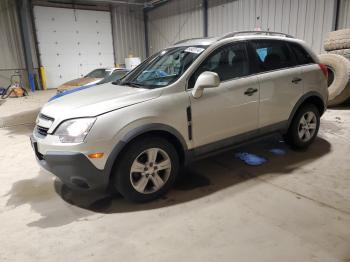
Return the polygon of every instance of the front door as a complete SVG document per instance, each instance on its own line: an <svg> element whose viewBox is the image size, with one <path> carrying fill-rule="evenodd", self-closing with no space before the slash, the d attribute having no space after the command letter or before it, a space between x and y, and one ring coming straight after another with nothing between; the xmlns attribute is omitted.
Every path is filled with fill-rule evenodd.
<svg viewBox="0 0 350 262"><path fill-rule="evenodd" d="M257 76L250 76L250 68L245 41L227 45L220 47L207 57L194 73L190 79L188 92L191 102L193 139L195 147L206 145L226 139L234 136L252 131L256 131L258 127L258 118L259 86ZM191 95L192 87L200 74L205 71L211 71L218 74L221 82L218 87L205 89L201 98L195 98ZM218 147L224 146L218 143Z"/></svg>

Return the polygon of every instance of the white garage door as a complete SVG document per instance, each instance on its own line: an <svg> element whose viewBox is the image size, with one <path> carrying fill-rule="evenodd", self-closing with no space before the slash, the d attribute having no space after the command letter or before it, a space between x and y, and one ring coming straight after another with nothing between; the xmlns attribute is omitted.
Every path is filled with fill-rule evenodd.
<svg viewBox="0 0 350 262"><path fill-rule="evenodd" d="M43 65L46 71L47 83L48 88L54 88L63 83L70 80L81 77L94 69L101 67L113 67L114 61L113 44L111 26L110 13L102 11L78 10L37 6L34 9L35 24L37 32L38 45L42 67Z"/></svg>

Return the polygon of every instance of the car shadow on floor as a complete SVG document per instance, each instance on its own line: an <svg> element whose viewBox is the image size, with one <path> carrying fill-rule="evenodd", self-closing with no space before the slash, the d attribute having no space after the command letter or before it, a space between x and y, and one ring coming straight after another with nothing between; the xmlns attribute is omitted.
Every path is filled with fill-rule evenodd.
<svg viewBox="0 0 350 262"><path fill-rule="evenodd" d="M181 173L181 178L169 193L164 197L149 203L141 204L130 203L121 196L117 194L100 194L95 192L84 193L72 190L62 184L59 180L55 180L55 190L61 197L65 201L71 204L90 211L107 214L112 213L134 212L139 211L155 209L179 204L205 197L226 188L235 186L245 181L264 175L288 175L309 163L331 152L331 146L329 142L324 139L319 137L315 140L314 144L304 151L291 151L279 137L275 137L247 146L235 149L216 156L212 157L193 163ZM265 158L267 162L259 166L250 166L235 157L236 152L248 152Z"/></svg>

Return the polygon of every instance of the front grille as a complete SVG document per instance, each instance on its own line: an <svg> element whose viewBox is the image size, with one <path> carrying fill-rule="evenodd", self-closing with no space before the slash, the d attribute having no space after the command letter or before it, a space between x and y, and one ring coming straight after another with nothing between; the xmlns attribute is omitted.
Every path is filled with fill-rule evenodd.
<svg viewBox="0 0 350 262"><path fill-rule="evenodd" d="M40 136L46 137L47 135L47 131L48 133L49 128L42 127L40 126L36 126L36 130L37 134L42 135Z"/></svg>
<svg viewBox="0 0 350 262"><path fill-rule="evenodd" d="M39 118L40 118L51 121L53 122L54 120L54 118L52 118L46 115L40 113Z"/></svg>
<svg viewBox="0 0 350 262"><path fill-rule="evenodd" d="M49 129L54 121L54 118L48 116L41 113L40 113L38 117L37 124L35 128L35 129L37 135L42 137L46 137Z"/></svg>

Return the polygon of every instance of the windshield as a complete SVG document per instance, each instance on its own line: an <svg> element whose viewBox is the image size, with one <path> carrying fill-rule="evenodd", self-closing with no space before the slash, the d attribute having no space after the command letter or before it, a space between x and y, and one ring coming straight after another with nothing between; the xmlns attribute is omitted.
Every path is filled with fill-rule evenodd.
<svg viewBox="0 0 350 262"><path fill-rule="evenodd" d="M128 72L128 70L115 70L115 71L100 82L98 83L100 84L112 82L119 80L125 76Z"/></svg>
<svg viewBox="0 0 350 262"><path fill-rule="evenodd" d="M176 81L197 58L201 53L205 50L206 46L185 46L181 47L177 47L164 50L151 57L145 61L138 67L125 77L120 84L123 85L128 85L145 88L157 88L166 86Z"/></svg>
<svg viewBox="0 0 350 262"><path fill-rule="evenodd" d="M110 74L111 72L110 70L102 69L96 69L92 71L85 76L85 78L103 78Z"/></svg>

